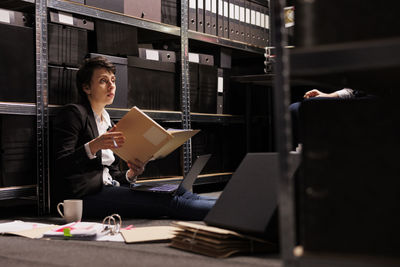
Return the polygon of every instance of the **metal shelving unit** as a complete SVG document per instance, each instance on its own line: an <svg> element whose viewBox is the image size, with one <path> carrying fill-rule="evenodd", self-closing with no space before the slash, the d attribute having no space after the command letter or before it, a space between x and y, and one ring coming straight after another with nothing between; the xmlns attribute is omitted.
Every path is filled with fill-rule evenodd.
<svg viewBox="0 0 400 267"><path fill-rule="evenodd" d="M217 45L245 51L254 53L263 54L265 50L264 48L251 45L242 42L229 40L230 39L223 38L216 36L211 35L197 32L189 30L188 33L188 38L194 40L196 40Z"/></svg>
<svg viewBox="0 0 400 267"><path fill-rule="evenodd" d="M291 168L288 153L290 149L290 125L286 119L290 117L288 113L289 86L299 80L308 84L323 84L331 86L342 86L372 90L392 89L397 80L400 63L399 57L400 41L399 37L323 45L317 45L310 47L301 47L288 51L284 49L287 40L284 33L283 20L280 10L285 6L285 0L271 1L274 5L273 9L276 46L276 74L274 78L275 102L276 126L278 150L280 154L280 168L281 172L279 186L281 249L284 266L308 267L327 266L362 267L393 266L399 266L400 260L396 255L388 256L357 252L336 253L323 251L305 251L301 244L296 244L296 230L295 209L294 180L287 175L287 170ZM307 14L306 18L313 18L312 14ZM258 80L254 76L246 79Z"/></svg>
<svg viewBox="0 0 400 267"><path fill-rule="evenodd" d="M39 215L50 211L49 195L49 117L57 112L58 106L48 104L48 94L47 21L48 10L54 10L72 13L127 25L172 36L179 37L181 42L180 76L182 111L161 111L145 110L146 114L158 121L182 123L182 128L191 128L191 122L222 124L245 124L246 117L226 114L207 114L190 112L189 73L188 55L189 49L189 40L194 40L213 45L226 47L237 50L261 55L265 52L263 48L202 33L189 31L187 22L188 14L188 1L181 1L181 27L174 26L129 16L115 12L88 6L66 0L20 0L16 1L6 1L2 3L2 7L17 10L31 10L35 15L36 74L36 103L20 103L0 102L0 114L29 115L36 117L37 171L37 184L5 188L0 188L0 200L4 199L30 196L36 198ZM208 183L212 180L226 182L231 174L209 174L202 178L201 183ZM191 165L191 144L187 143L184 147L184 173L188 171ZM108 109L112 118L120 118L126 113L128 109L113 109Z"/></svg>
<svg viewBox="0 0 400 267"><path fill-rule="evenodd" d="M20 103L4 102L0 102L0 114L5 114L24 115L36 115L36 104L32 103Z"/></svg>

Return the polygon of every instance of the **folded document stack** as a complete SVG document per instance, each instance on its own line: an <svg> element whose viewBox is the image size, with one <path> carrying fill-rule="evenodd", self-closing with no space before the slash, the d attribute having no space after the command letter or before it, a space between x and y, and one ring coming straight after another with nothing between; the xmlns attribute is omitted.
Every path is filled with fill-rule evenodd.
<svg viewBox="0 0 400 267"><path fill-rule="evenodd" d="M277 252L277 244L275 244L265 240L240 234L236 232L220 228L185 222L175 222L174 226L178 228L175 235L172 239L170 246L181 249L201 254L212 257L225 258L237 253L245 254L252 253L256 253Z"/></svg>

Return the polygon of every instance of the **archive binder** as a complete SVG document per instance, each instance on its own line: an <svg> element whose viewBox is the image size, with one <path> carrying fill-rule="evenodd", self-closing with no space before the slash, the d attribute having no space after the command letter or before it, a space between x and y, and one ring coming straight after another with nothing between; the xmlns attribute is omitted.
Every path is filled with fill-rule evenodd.
<svg viewBox="0 0 400 267"><path fill-rule="evenodd" d="M212 5L215 0L204 0L205 7L204 10L204 33L215 35L216 33L215 29L216 30L215 26L216 22L216 17L215 19L216 14L212 12Z"/></svg>
<svg viewBox="0 0 400 267"><path fill-rule="evenodd" d="M217 36L224 37L224 32L223 15L224 17L223 2L225 1L221 0L218 0L217 13Z"/></svg>
<svg viewBox="0 0 400 267"><path fill-rule="evenodd" d="M240 11L239 4L240 0L233 0L234 2L234 25L235 35L234 40L240 41Z"/></svg>
<svg viewBox="0 0 400 267"><path fill-rule="evenodd" d="M217 0L211 0L211 20L210 18L211 24L211 34L213 35L217 35Z"/></svg>
<svg viewBox="0 0 400 267"><path fill-rule="evenodd" d="M238 40L244 42L245 40L245 1L247 0L237 0L238 5L239 9L239 36Z"/></svg>
<svg viewBox="0 0 400 267"><path fill-rule="evenodd" d="M262 41L261 36L263 33L261 26L261 6L257 4L255 5L256 7L256 45L258 46L262 46Z"/></svg>
<svg viewBox="0 0 400 267"><path fill-rule="evenodd" d="M196 0L189 0L188 20L188 28L189 30L196 31L197 29L197 14L196 10L197 2Z"/></svg>
<svg viewBox="0 0 400 267"><path fill-rule="evenodd" d="M205 22L204 19L204 0L197 0L197 31L200 32L204 32L204 26Z"/></svg>
<svg viewBox="0 0 400 267"><path fill-rule="evenodd" d="M230 20L229 13L229 2L227 1L223 1L223 37L225 38L229 38L230 34L230 29L229 24Z"/></svg>
<svg viewBox="0 0 400 267"><path fill-rule="evenodd" d="M125 135L126 140L123 146L119 148L112 148L113 152L117 154L123 160L132 162L137 159L143 162L147 162L151 159L156 159L165 157L193 136L199 132L199 130L179 130L175 129L167 131L156 122L136 107L133 107L116 125L116 130L121 132Z"/></svg>
<svg viewBox="0 0 400 267"><path fill-rule="evenodd" d="M245 35L244 42L248 44L251 44L252 39L251 32L251 5L249 1L247 0L245 2Z"/></svg>
<svg viewBox="0 0 400 267"><path fill-rule="evenodd" d="M254 3L250 3L250 14L251 21L250 19L251 39L250 44L255 45L256 45L257 37L256 20L256 12L255 8L256 8Z"/></svg>
<svg viewBox="0 0 400 267"><path fill-rule="evenodd" d="M234 1L236 0L229 0L229 39L234 40L235 40L236 35L235 34L236 25L234 19L235 21L235 8Z"/></svg>
<svg viewBox="0 0 400 267"><path fill-rule="evenodd" d="M270 23L269 18L270 20L269 11L269 7L264 7L264 36L265 38L263 46L269 46L269 41L270 41L269 37L270 31L269 32L270 25L269 27Z"/></svg>

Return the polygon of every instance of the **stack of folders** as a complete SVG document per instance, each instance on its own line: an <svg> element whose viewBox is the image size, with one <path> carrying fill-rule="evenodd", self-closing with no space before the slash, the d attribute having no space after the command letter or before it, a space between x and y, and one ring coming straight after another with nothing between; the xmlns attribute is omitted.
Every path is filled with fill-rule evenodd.
<svg viewBox="0 0 400 267"><path fill-rule="evenodd" d="M186 222L174 222L173 225L179 229L171 241L170 246L176 248L212 257L225 258L234 254L265 253L277 252L277 244L275 244L265 240L240 234L236 232L220 228Z"/></svg>

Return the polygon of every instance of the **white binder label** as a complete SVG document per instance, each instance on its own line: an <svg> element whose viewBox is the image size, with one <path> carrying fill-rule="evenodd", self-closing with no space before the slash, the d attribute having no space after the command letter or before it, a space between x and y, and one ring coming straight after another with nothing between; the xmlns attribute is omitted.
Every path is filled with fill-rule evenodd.
<svg viewBox="0 0 400 267"><path fill-rule="evenodd" d="M149 49L146 49L146 59L151 60L153 60L158 61L159 59L159 55L158 51Z"/></svg>
<svg viewBox="0 0 400 267"><path fill-rule="evenodd" d="M198 9L203 9L203 0L197 0L197 3Z"/></svg>
<svg viewBox="0 0 400 267"><path fill-rule="evenodd" d="M229 3L229 17L230 19L234 19L234 5L231 3Z"/></svg>
<svg viewBox="0 0 400 267"><path fill-rule="evenodd" d="M224 14L224 17L229 18L229 10L228 6L229 6L228 2L224 1L224 6L223 10Z"/></svg>
<svg viewBox="0 0 400 267"><path fill-rule="evenodd" d="M255 10L251 10L251 24L254 25L256 24L256 19Z"/></svg>
<svg viewBox="0 0 400 267"><path fill-rule="evenodd" d="M234 5L235 11L234 9L235 15L235 17L233 17L237 20L241 19L240 18L239 7L238 5Z"/></svg>
<svg viewBox="0 0 400 267"><path fill-rule="evenodd" d="M189 3L189 8L196 9L196 0L190 0Z"/></svg>
<svg viewBox="0 0 400 267"><path fill-rule="evenodd" d="M270 25L269 21L270 23L269 19L269 15L265 15L265 28L268 29L270 28L269 24Z"/></svg>
<svg viewBox="0 0 400 267"><path fill-rule="evenodd" d="M218 81L217 90L218 93L223 93L223 77L218 77Z"/></svg>
<svg viewBox="0 0 400 267"><path fill-rule="evenodd" d="M250 15L250 9L246 8L245 12L246 10L246 16L245 14L246 18L245 19L247 24L250 24L250 18L251 20Z"/></svg>
<svg viewBox="0 0 400 267"><path fill-rule="evenodd" d="M143 135L146 140L147 140L155 146L159 145L166 137L164 133L159 129L153 126L151 128L146 131Z"/></svg>
<svg viewBox="0 0 400 267"><path fill-rule="evenodd" d="M245 21L245 11L244 7L240 7L240 21L243 22Z"/></svg>
<svg viewBox="0 0 400 267"><path fill-rule="evenodd" d="M10 23L10 13L8 11L4 10L0 10L0 22L9 23Z"/></svg>
<svg viewBox="0 0 400 267"><path fill-rule="evenodd" d="M260 17L261 15L260 26L263 28L265 28L265 16L262 12L261 14Z"/></svg>
<svg viewBox="0 0 400 267"><path fill-rule="evenodd" d="M73 16L71 14L63 13L59 12L58 15L60 24L61 23L67 24L69 25L73 25Z"/></svg>
<svg viewBox="0 0 400 267"><path fill-rule="evenodd" d="M211 9L212 13L216 14L217 12L217 7L216 0L212 0L212 2Z"/></svg>
<svg viewBox="0 0 400 267"><path fill-rule="evenodd" d="M257 11L256 14L256 25L259 26L261 25L261 22L260 17L261 13Z"/></svg>
<svg viewBox="0 0 400 267"><path fill-rule="evenodd" d="M218 0L218 15L223 16L224 15L223 12L223 1L222 0Z"/></svg>
<svg viewBox="0 0 400 267"><path fill-rule="evenodd" d="M193 53L189 53L188 59L190 61L188 62L199 63L199 54Z"/></svg>
<svg viewBox="0 0 400 267"><path fill-rule="evenodd" d="M207 11L211 11L211 0L206 0L205 9Z"/></svg>

